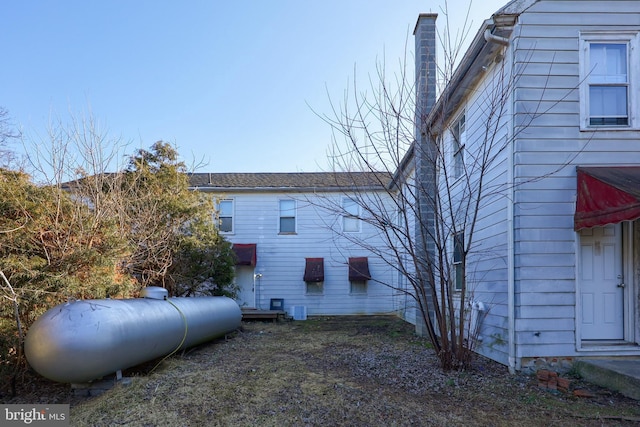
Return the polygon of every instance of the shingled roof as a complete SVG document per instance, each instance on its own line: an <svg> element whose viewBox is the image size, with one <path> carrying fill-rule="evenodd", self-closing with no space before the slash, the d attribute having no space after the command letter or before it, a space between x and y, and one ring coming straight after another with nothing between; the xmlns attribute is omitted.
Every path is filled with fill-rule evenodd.
<svg viewBox="0 0 640 427"><path fill-rule="evenodd" d="M202 190L216 190L286 190L317 189L332 190L351 188L360 188L383 189L389 184L391 177L390 173L380 172L327 172L307 173L302 172L298 173L190 173L190 186Z"/></svg>

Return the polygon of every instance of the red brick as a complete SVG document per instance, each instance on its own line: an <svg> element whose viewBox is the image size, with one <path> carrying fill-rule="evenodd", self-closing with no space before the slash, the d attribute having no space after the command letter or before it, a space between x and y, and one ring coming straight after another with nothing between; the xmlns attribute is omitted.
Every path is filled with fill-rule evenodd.
<svg viewBox="0 0 640 427"><path fill-rule="evenodd" d="M558 389L564 392L566 392L569 390L570 384L570 380L565 378L558 377L557 382Z"/></svg>
<svg viewBox="0 0 640 427"><path fill-rule="evenodd" d="M539 381L548 381L550 371L546 370L538 370L536 374Z"/></svg>
<svg viewBox="0 0 640 427"><path fill-rule="evenodd" d="M581 389L577 389L575 390L574 390L573 394L578 397L589 398L594 397L595 395L587 390Z"/></svg>

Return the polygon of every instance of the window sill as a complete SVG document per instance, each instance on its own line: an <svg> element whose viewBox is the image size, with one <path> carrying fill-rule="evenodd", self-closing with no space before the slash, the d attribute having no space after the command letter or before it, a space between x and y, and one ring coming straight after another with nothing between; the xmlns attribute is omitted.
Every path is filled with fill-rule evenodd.
<svg viewBox="0 0 640 427"><path fill-rule="evenodd" d="M580 132L599 132L603 131L610 132L633 131L638 131L640 128L626 125L621 125L619 126L584 126L580 127Z"/></svg>
<svg viewBox="0 0 640 427"><path fill-rule="evenodd" d="M299 233L295 232L279 232L278 235L296 235Z"/></svg>

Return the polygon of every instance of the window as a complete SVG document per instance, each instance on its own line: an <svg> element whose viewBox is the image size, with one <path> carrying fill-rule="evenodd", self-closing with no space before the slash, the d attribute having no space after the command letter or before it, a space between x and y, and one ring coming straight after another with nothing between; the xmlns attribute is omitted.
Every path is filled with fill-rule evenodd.
<svg viewBox="0 0 640 427"><path fill-rule="evenodd" d="M363 294L367 292L367 281L371 279L371 276L368 263L368 257L350 257L348 260L348 275L350 283L350 294Z"/></svg>
<svg viewBox="0 0 640 427"><path fill-rule="evenodd" d="M280 200L279 205L279 232L283 234L291 234L296 232L296 204L294 200Z"/></svg>
<svg viewBox="0 0 640 427"><path fill-rule="evenodd" d="M324 265L323 258L305 258L305 270L303 278L306 284L306 294L323 294L324 270Z"/></svg>
<svg viewBox="0 0 640 427"><path fill-rule="evenodd" d="M305 282L306 284L306 293L309 294L314 294L319 295L323 294L323 282Z"/></svg>
<svg viewBox="0 0 640 427"><path fill-rule="evenodd" d="M360 232L360 207L354 199L348 198L344 198L342 202L343 202L343 232Z"/></svg>
<svg viewBox="0 0 640 427"><path fill-rule="evenodd" d="M463 288L464 272L463 263L464 241L464 231L460 231L462 232L455 233L453 237L453 270L454 278L453 282L455 291L461 291Z"/></svg>
<svg viewBox="0 0 640 427"><path fill-rule="evenodd" d="M365 281L351 281L350 284L350 293L353 294L366 294L367 292L367 282Z"/></svg>
<svg viewBox="0 0 640 427"><path fill-rule="evenodd" d="M636 34L627 34L594 33L581 35L581 61L582 65L581 110L583 128L608 127L629 127L633 125L634 101L631 88L633 80L632 76L634 68L630 66L636 62L633 58Z"/></svg>
<svg viewBox="0 0 640 427"><path fill-rule="evenodd" d="M229 233L233 233L233 200L228 199L226 200L221 200L218 205L219 232Z"/></svg>
<svg viewBox="0 0 640 427"><path fill-rule="evenodd" d="M453 169L453 178L460 178L464 173L464 153L466 141L465 114L463 113L454 124L451 130L452 134Z"/></svg>
<svg viewBox="0 0 640 427"><path fill-rule="evenodd" d="M589 124L595 126L629 125L628 108L628 87L627 44L617 43L589 43L589 59L590 73L588 78L589 84Z"/></svg>

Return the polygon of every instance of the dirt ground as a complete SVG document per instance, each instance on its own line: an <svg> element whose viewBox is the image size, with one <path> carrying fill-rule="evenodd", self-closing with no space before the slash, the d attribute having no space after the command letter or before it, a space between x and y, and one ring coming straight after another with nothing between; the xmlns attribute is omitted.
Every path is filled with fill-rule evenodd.
<svg viewBox="0 0 640 427"><path fill-rule="evenodd" d="M640 424L640 403L566 375L571 380L569 392L555 392L539 388L536 377L527 375L510 375L505 367L483 358L478 358L472 371L443 373L427 341L414 335L412 326L394 317L318 317L305 321L243 322L241 329L228 337L190 350L160 362L156 361L126 372L133 379L129 385L119 385L99 396L87 397L73 395L69 385L54 384L37 377L27 378L16 397L9 397L4 387L3 403L71 403L71 425L76 426L471 426L541 426L560 425L583 426L627 426ZM588 397L576 397L575 390Z"/></svg>

